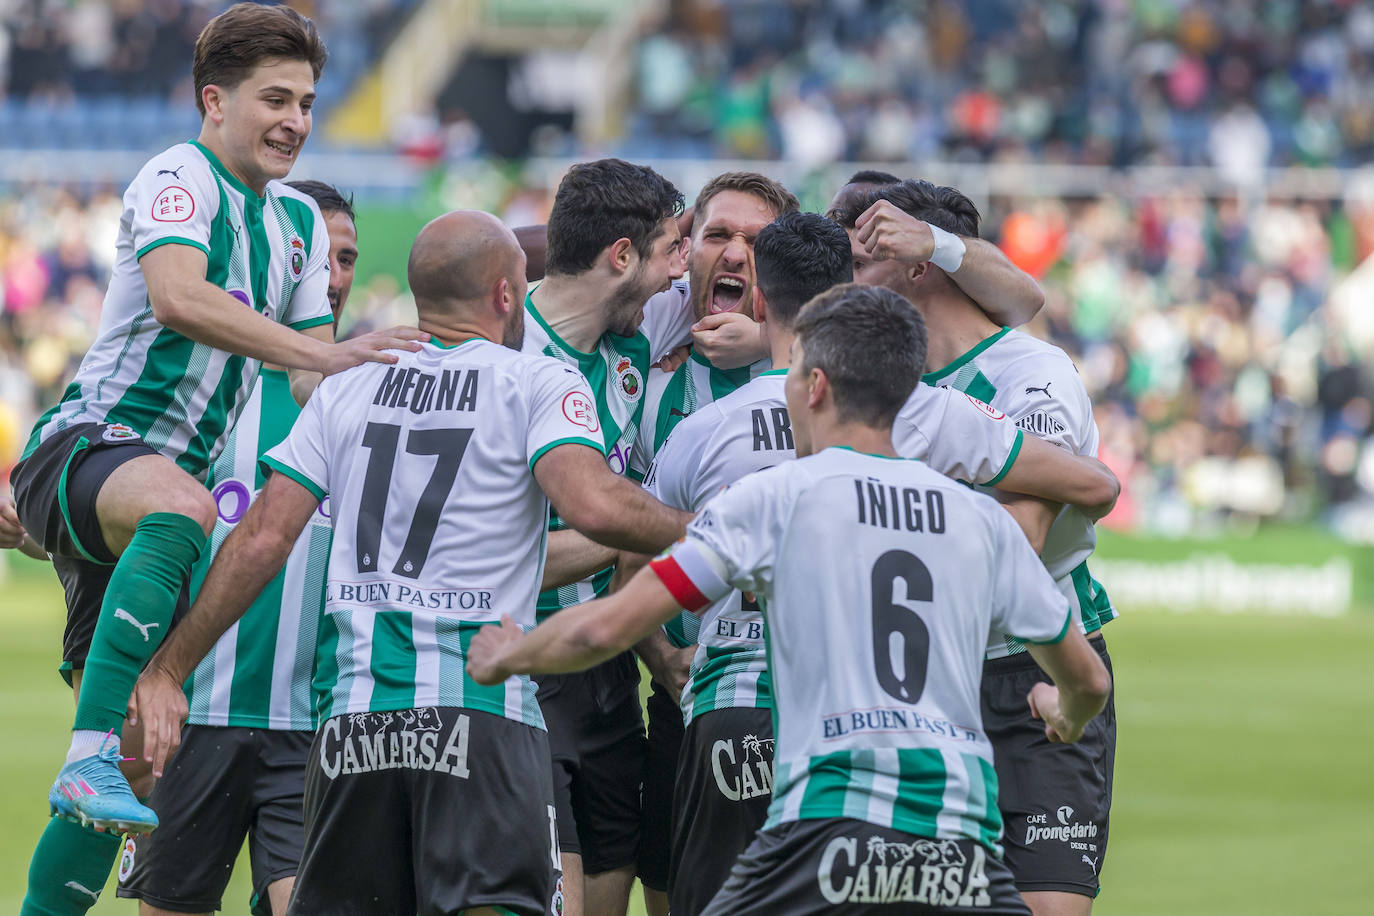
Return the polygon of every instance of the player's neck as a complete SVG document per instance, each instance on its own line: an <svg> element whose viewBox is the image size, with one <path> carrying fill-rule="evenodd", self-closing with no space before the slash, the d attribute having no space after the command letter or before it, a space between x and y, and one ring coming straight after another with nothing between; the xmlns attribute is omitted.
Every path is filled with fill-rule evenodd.
<svg viewBox="0 0 1374 916"><path fill-rule="evenodd" d="M531 294L531 302L539 315L553 332L566 344L576 350L586 353L595 351L601 338L607 331L605 309L605 289L595 282L589 282L590 274L576 276L556 275L547 277Z"/></svg>
<svg viewBox="0 0 1374 916"><path fill-rule="evenodd" d="M946 366L966 353L979 343L1000 330L1000 326L991 321L972 301L962 297L936 296L922 303L921 310L926 320L928 342L927 347L926 372L934 371Z"/></svg>
<svg viewBox="0 0 1374 916"><path fill-rule="evenodd" d="M766 325L770 350L772 370L777 370L790 368L790 352L795 335L790 331L770 323Z"/></svg>
<svg viewBox="0 0 1374 916"><path fill-rule="evenodd" d="M213 155L223 168L231 173L237 180L260 198L264 197L267 180L253 181L238 168L219 142L217 134L206 126L202 130L196 141Z"/></svg>
<svg viewBox="0 0 1374 916"><path fill-rule="evenodd" d="M418 318L417 327L422 331L429 334L446 347L453 347L472 339L479 338L500 344L502 336L499 328L482 328L468 322L444 323L425 318Z"/></svg>

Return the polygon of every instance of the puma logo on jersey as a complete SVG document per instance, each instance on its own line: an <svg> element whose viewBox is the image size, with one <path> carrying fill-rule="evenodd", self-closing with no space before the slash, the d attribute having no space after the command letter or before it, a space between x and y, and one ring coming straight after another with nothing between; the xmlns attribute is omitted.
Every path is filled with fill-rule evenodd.
<svg viewBox="0 0 1374 916"><path fill-rule="evenodd" d="M179 171L185 167L184 164L183 166L179 166L174 169L159 169L154 177L165 175L172 175L176 180L180 181Z"/></svg>
<svg viewBox="0 0 1374 916"><path fill-rule="evenodd" d="M149 630L159 626L159 623L155 622L144 624L138 621L132 614L121 608L117 608L114 614L114 619L126 621L139 630L144 638L145 642L150 642Z"/></svg>
<svg viewBox="0 0 1374 916"><path fill-rule="evenodd" d="M686 412L674 407L670 407L669 412L670 416L682 417L684 418L690 415Z"/></svg>
<svg viewBox="0 0 1374 916"><path fill-rule="evenodd" d="M1052 397L1049 391L1049 388L1052 383L1052 379L1043 387L1037 387L1027 386L1025 389L1025 394L1028 395L1038 391L1044 393L1046 397Z"/></svg>
<svg viewBox="0 0 1374 916"><path fill-rule="evenodd" d="M65 887L73 889L84 895L88 896L93 901L98 901L99 892L91 890L76 881L67 881Z"/></svg>

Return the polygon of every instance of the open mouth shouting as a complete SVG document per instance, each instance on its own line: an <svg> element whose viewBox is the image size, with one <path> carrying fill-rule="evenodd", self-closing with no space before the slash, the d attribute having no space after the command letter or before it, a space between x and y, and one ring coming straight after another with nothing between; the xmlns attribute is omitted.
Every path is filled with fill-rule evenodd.
<svg viewBox="0 0 1374 916"><path fill-rule="evenodd" d="M743 298L747 285L744 278L734 274L723 274L715 277L710 290L709 309L712 314L716 314L734 311L738 308Z"/></svg>

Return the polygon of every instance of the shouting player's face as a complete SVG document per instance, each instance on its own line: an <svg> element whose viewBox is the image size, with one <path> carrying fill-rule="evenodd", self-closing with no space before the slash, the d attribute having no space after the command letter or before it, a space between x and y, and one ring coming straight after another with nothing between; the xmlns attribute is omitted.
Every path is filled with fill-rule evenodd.
<svg viewBox="0 0 1374 916"><path fill-rule="evenodd" d="M219 150L225 158L224 165L260 195L269 180L284 178L289 172L311 130L315 92L312 69L308 61L282 60L259 65L236 88L219 90L207 102L207 117L216 123Z"/></svg>
<svg viewBox="0 0 1374 916"><path fill-rule="evenodd" d="M643 305L655 294L667 290L673 281L684 275L680 250L682 242L675 218L670 218L664 221L647 257L637 259L636 265L613 292L607 305L609 315L607 330L621 336L632 336L644 319Z"/></svg>
<svg viewBox="0 0 1374 916"><path fill-rule="evenodd" d="M690 282L694 317L698 320L708 314L731 312L748 313L752 306L755 275L753 244L758 232L776 218L773 209L759 197L746 192L727 190L719 193L708 201L703 213L696 213L690 256Z"/></svg>
<svg viewBox="0 0 1374 916"><path fill-rule="evenodd" d="M330 272L328 290L328 298L335 322L337 322L351 290L358 253L356 229L352 220L343 211L330 211L324 218L330 241Z"/></svg>

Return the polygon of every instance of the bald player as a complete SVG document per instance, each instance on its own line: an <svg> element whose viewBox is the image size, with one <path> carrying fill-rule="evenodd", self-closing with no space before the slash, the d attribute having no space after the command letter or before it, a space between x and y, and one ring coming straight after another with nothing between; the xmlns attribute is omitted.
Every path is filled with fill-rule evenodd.
<svg viewBox="0 0 1374 916"><path fill-rule="evenodd" d="M608 546L657 551L682 535L687 515L667 508L608 469L595 399L581 374L546 356L522 354L525 259L509 229L487 213L458 210L427 224L412 247L408 271L421 329L433 335L421 350L378 372L347 372L323 382L286 440L262 459L271 472L261 494L220 550L192 610L149 665L130 706L148 731L147 751L157 772L175 745L186 707L179 684L278 567L319 501L331 498L333 534L314 683L321 724L306 771L304 853L289 914L338 914L386 912L543 914L551 897L558 859L548 741L532 681L515 676L493 686L479 686L464 673L466 649L478 628L507 616L533 627L550 501L569 526Z"/></svg>

